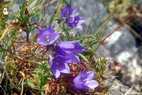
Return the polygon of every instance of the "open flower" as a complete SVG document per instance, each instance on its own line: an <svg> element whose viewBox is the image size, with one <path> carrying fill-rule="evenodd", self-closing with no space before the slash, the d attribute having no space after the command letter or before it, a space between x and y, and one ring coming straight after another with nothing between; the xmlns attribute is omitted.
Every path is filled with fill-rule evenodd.
<svg viewBox="0 0 142 95"><path fill-rule="evenodd" d="M52 44L59 38L60 34L54 31L53 27L50 25L46 28L42 28L38 29L38 36L37 43L43 45L48 46L46 45L51 45Z"/></svg>
<svg viewBox="0 0 142 95"><path fill-rule="evenodd" d="M73 27L75 27L81 30L82 32L83 28L82 26L81 23L82 25L85 21L85 20L80 18L80 16L72 16L74 17L69 17L66 22L68 26Z"/></svg>
<svg viewBox="0 0 142 95"><path fill-rule="evenodd" d="M59 77L61 73L70 73L70 69L67 63L71 62L70 61L70 59L58 54L54 54L54 58L51 62L50 60L48 61L50 65L52 71L56 79L57 78Z"/></svg>
<svg viewBox="0 0 142 95"><path fill-rule="evenodd" d="M77 10L77 8L72 8L71 6L67 5L63 8L61 8L61 14L64 19L66 19L71 16L75 16L74 15Z"/></svg>
<svg viewBox="0 0 142 95"><path fill-rule="evenodd" d="M80 41L81 40L76 40L78 41L59 41L61 42L57 43L56 48L55 48L57 53L62 55L66 57L66 58L70 58L71 60L69 61L74 62L75 62L79 63L80 61L77 55L75 54L80 53L84 51L84 47L78 44Z"/></svg>
<svg viewBox="0 0 142 95"><path fill-rule="evenodd" d="M82 72L74 78L73 82L73 86L74 84L75 88L80 89L92 89L96 88L99 84L96 80L93 80L94 74L94 73L90 71L91 72L87 72L86 68L85 70L84 68L83 72Z"/></svg>

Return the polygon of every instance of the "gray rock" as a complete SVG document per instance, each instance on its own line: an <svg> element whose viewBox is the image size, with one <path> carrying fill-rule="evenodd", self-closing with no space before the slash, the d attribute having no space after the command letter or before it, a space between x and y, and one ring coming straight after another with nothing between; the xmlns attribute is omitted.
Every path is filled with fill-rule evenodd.
<svg viewBox="0 0 142 95"><path fill-rule="evenodd" d="M101 21L102 21L107 14L107 13L106 9L107 10L103 5L101 1L103 0L99 0L99 2L96 0L77 0L73 2L73 7L77 7L78 9L77 14L79 15L86 20L85 26L84 27L88 26L90 23L91 21L92 25L91 23L91 28L88 30L96 29L94 30L98 29L99 26ZM85 32L85 27L84 30Z"/></svg>
<svg viewBox="0 0 142 95"><path fill-rule="evenodd" d="M116 60L121 64L122 64L121 68L119 68L119 73L117 75L119 80L124 84L128 86L130 86L134 83L136 84L135 88L139 89L140 85L140 80L141 78L138 79L138 75L139 77L142 71L142 67L139 62L139 57L137 51L137 49L135 45L136 43L134 38L130 32L129 30L124 27L122 27L116 31L107 39L103 45L106 49L110 52L109 55L111 58ZM109 21L112 22L108 24L108 29L109 33L113 32L114 29L118 27L118 24L114 22Z"/></svg>

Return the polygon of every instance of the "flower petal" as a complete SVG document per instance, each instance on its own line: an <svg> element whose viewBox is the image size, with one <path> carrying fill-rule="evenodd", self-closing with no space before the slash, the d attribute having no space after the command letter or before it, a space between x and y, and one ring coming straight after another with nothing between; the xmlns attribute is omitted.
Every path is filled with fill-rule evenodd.
<svg viewBox="0 0 142 95"><path fill-rule="evenodd" d="M55 77L55 78L59 78L60 74L60 71L57 69L53 67L51 67L51 69Z"/></svg>
<svg viewBox="0 0 142 95"><path fill-rule="evenodd" d="M72 45L70 41L61 41L56 45L59 46L61 48L66 49L70 49L74 48L74 47L73 43Z"/></svg>
<svg viewBox="0 0 142 95"><path fill-rule="evenodd" d="M87 80L92 80L94 76L94 72L90 72L92 71L88 72L87 73Z"/></svg>
<svg viewBox="0 0 142 95"><path fill-rule="evenodd" d="M93 89L97 87L99 84L96 80L89 80L91 81L86 81L85 85L89 87L89 89Z"/></svg>
<svg viewBox="0 0 142 95"><path fill-rule="evenodd" d="M85 23L85 19L80 19L78 23L81 24Z"/></svg>
<svg viewBox="0 0 142 95"><path fill-rule="evenodd" d="M68 65L69 64L65 64L65 69L62 69L61 72L64 73L70 73L70 69Z"/></svg>
<svg viewBox="0 0 142 95"><path fill-rule="evenodd" d="M76 28L77 28L82 31L83 31L83 29L82 25L77 25Z"/></svg>

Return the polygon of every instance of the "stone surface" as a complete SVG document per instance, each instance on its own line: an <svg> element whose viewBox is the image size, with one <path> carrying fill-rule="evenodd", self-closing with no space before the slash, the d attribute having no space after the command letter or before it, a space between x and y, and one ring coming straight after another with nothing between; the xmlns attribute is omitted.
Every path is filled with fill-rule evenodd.
<svg viewBox="0 0 142 95"><path fill-rule="evenodd" d="M113 86L112 84L109 90L108 95L121 95L128 94L126 95L132 94L133 95L137 95L138 91L137 91L132 88L132 89L128 86L124 85L121 81L117 80L113 77L113 82L112 79L107 81L108 82L110 82L106 84L114 83L113 84ZM140 92L139 91L139 93L140 93ZM141 92L141 94L142 94L142 93Z"/></svg>
<svg viewBox="0 0 142 95"><path fill-rule="evenodd" d="M117 61L122 65L117 74L117 78L123 83L126 85L131 86L134 82L139 81L140 81L140 77L138 80L138 75L139 77L142 71L142 67L139 62L139 58L137 50L136 43L134 38L130 32L129 30L124 27L122 27L116 31L107 39L103 45L110 53L109 53L111 58L116 60ZM111 22L108 26L108 30L110 33L113 32L114 29L118 27L118 24L114 22ZM137 88L141 87L140 86L140 85L136 83L137 84Z"/></svg>
<svg viewBox="0 0 142 95"><path fill-rule="evenodd" d="M89 29L87 29L91 31L92 29L97 30L100 24L100 23L104 18L107 14L107 10L103 5L101 2L103 0L97 0L99 1L95 0L77 0L73 2L73 7L77 7L78 9L77 14L79 15L86 20L86 21L85 25L87 26L91 23L89 22L93 23L91 24L91 28ZM85 27L84 30L85 32Z"/></svg>

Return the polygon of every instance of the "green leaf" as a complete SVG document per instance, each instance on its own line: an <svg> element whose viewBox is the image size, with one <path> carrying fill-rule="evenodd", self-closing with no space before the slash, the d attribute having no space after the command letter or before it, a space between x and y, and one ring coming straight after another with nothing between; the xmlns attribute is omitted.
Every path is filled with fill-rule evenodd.
<svg viewBox="0 0 142 95"><path fill-rule="evenodd" d="M81 54L77 54L87 62L89 62L87 57L80 53Z"/></svg>
<svg viewBox="0 0 142 95"><path fill-rule="evenodd" d="M59 11L63 4L64 3L60 3L57 7L56 9L49 22L49 24L53 24L52 23L55 17Z"/></svg>
<svg viewBox="0 0 142 95"><path fill-rule="evenodd" d="M93 50L89 48L86 47L85 51L89 53L90 53L97 58L97 56Z"/></svg>

